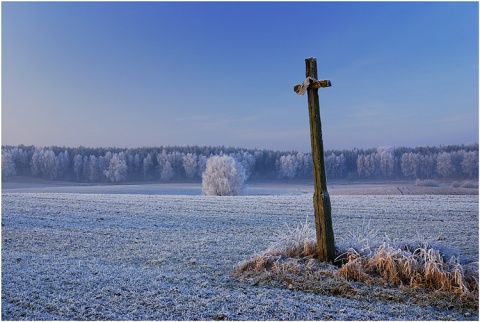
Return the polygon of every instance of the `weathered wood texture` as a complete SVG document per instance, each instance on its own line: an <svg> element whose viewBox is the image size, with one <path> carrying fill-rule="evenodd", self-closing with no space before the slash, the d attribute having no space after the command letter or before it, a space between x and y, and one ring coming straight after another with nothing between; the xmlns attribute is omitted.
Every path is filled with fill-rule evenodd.
<svg viewBox="0 0 480 322"><path fill-rule="evenodd" d="M315 86L309 86L307 91L311 141L312 156L313 162L314 194L313 198L316 232L317 251L318 259L322 261L333 261L335 258L335 253L334 236L332 224L330 198L327 190L322 133L320 114L318 90ZM317 80L317 66L316 59L311 57L306 59L306 77L311 77Z"/></svg>

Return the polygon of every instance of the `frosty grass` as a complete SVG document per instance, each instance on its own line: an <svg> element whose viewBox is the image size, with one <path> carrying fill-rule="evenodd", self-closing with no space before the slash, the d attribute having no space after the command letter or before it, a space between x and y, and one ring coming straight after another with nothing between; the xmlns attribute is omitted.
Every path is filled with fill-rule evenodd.
<svg viewBox="0 0 480 322"><path fill-rule="evenodd" d="M267 196L219 197L162 195L50 193L4 193L2 197L2 320L106 319L123 320L331 320L422 320L465 319L478 320L478 312L440 309L434 306L419 307L411 304L374 299L361 300L315 294L283 288L252 286L232 278L230 272L235 264L267 248L275 239L275 233L284 229L286 224L292 227L313 219L312 194ZM457 248L461 256L478 261L478 196L388 196L332 196L333 219L335 236L337 241L368 220L371 227L393 239L408 239L420 236Z"/></svg>

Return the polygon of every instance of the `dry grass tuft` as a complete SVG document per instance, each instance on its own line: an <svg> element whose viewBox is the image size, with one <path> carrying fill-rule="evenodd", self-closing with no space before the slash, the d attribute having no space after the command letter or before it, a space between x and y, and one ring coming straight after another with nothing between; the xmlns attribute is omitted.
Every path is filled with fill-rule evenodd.
<svg viewBox="0 0 480 322"><path fill-rule="evenodd" d="M384 243L377 248L372 256L362 256L354 251L348 251L346 263L336 273L349 280L365 281L367 276L379 277L390 285L406 285L414 287L422 287L428 290L445 292L459 295L465 298L478 299L478 263L471 263L463 266L457 257L453 256L446 262L437 248L432 248L426 243L411 251L394 247Z"/></svg>
<svg viewBox="0 0 480 322"><path fill-rule="evenodd" d="M301 258L315 255L316 247L314 238L315 234L314 230L310 227L308 223L303 224L292 229L287 225L287 232L279 231L277 234L277 241L271 244L267 250L261 254L256 254L251 258L241 262L234 267L234 274L240 274L246 271L260 272L264 270L270 270L274 264L278 267L278 261L287 258Z"/></svg>
<svg viewBox="0 0 480 322"><path fill-rule="evenodd" d="M320 263L314 259L315 251L315 231L306 223L278 235L278 241L272 244L266 251L236 265L232 274L238 277L262 274L272 282L282 283L289 288L326 294L335 294L350 297L363 293L350 282L361 282L365 285L397 286L399 291L411 292L420 288L426 292L423 300L436 298L435 303L441 298L448 298L450 302L454 295L459 306L478 308L478 262L461 263L458 256L449 254L448 248L436 247L425 242L413 244L398 244L388 241L380 242L375 233L367 223L352 233L347 234L346 240L350 246L337 249L337 262L341 267ZM386 294L384 290L377 292L379 298ZM393 297L389 293L388 298Z"/></svg>
<svg viewBox="0 0 480 322"><path fill-rule="evenodd" d="M277 234L278 241L271 244L271 246L267 249L265 253L273 256L280 255L295 258L299 258L307 256L314 256L316 251L315 232L310 226L308 222L302 225L299 225L293 229L288 226L286 232L279 231Z"/></svg>

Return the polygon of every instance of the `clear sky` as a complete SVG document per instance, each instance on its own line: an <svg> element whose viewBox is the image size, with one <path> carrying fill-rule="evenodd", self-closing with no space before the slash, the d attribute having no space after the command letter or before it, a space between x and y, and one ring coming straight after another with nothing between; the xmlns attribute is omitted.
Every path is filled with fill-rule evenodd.
<svg viewBox="0 0 480 322"><path fill-rule="evenodd" d="M362 3L340 2L239 3L93 2L2 2L2 145L20 144L44 146L131 147L170 145L220 145L251 148L310 151L307 96L298 97L292 87L305 79L305 57L317 57L319 78L331 79L332 87L319 90L324 144L326 149L368 148L382 146L414 146L469 143L479 140L479 10L477 2L374 2Z"/></svg>

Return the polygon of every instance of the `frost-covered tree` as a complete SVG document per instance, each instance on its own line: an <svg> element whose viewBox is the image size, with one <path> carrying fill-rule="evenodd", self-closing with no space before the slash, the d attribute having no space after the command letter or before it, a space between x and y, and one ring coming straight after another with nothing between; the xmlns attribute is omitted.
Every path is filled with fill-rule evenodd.
<svg viewBox="0 0 480 322"><path fill-rule="evenodd" d="M373 176L379 168L379 167L376 166L379 165L379 160L377 157L377 153L372 153L368 155L366 155L365 160L365 168L367 171L367 176ZM378 159L378 163L377 161Z"/></svg>
<svg viewBox="0 0 480 322"><path fill-rule="evenodd" d="M109 151L106 152L104 157L106 162L109 163L113 156L111 152Z"/></svg>
<svg viewBox="0 0 480 322"><path fill-rule="evenodd" d="M450 154L446 152L442 152L444 153L440 153L437 157L437 167L436 171L439 176L442 177L449 177L452 173L453 168Z"/></svg>
<svg viewBox="0 0 480 322"><path fill-rule="evenodd" d="M230 153L230 156L234 158L236 162L241 164L245 170L247 178L247 179L251 176L253 169L255 165L255 156L249 153L242 150L235 153Z"/></svg>
<svg viewBox="0 0 480 322"><path fill-rule="evenodd" d="M299 152L296 154L297 166L297 176L301 176L305 177L306 176L310 177L312 173L312 157L310 153L305 153Z"/></svg>
<svg viewBox="0 0 480 322"><path fill-rule="evenodd" d="M98 173L99 181L104 181L101 179L106 179L106 177L102 176L102 175L109 166L110 161L111 159L111 155L109 159L105 156L99 156L97 161L98 165Z"/></svg>
<svg viewBox="0 0 480 322"><path fill-rule="evenodd" d="M63 151L65 152L61 152L57 155L56 159L57 177L59 179L65 179L66 176L68 172L70 164L69 153L68 155L68 150Z"/></svg>
<svg viewBox="0 0 480 322"><path fill-rule="evenodd" d="M450 157L451 159L451 163L452 169L450 177L457 177L462 175L463 171L462 163L466 154L466 151L462 149L463 150L449 152Z"/></svg>
<svg viewBox="0 0 480 322"><path fill-rule="evenodd" d="M379 155L380 159L380 170L383 176L387 178L389 178L393 176L394 172L395 157L394 156L394 148L392 147L379 147L377 150L377 154Z"/></svg>
<svg viewBox="0 0 480 322"><path fill-rule="evenodd" d="M93 182L97 182L99 179L99 171L98 162L97 158L93 155L91 155L89 159L89 167L90 165L89 174L89 181Z"/></svg>
<svg viewBox="0 0 480 322"><path fill-rule="evenodd" d="M376 153L371 153L373 154L366 154L358 155L357 160L357 171L360 177L370 177L375 174L376 166Z"/></svg>
<svg viewBox="0 0 480 322"><path fill-rule="evenodd" d="M333 151L331 154L325 157L325 170L328 176L330 176L334 177L334 169L335 159L336 157Z"/></svg>
<svg viewBox="0 0 480 322"><path fill-rule="evenodd" d="M142 177L148 180L155 176L160 179L163 168L168 160L173 173L172 181L192 177L194 163L187 164L184 159L187 155L197 155L197 170L195 176L200 176L205 170L208 157L214 156L229 155L244 167L247 177L252 176L258 179L295 178L311 177L311 155L307 153L289 153L267 150L250 150L231 148L202 146L141 148L124 150L113 148L110 152L103 148L71 148L22 146L1 148L8 151L14 161L17 175L22 176L32 175L49 179L91 181L95 175L90 175L92 168L91 155L97 157L98 177L95 181L109 182L103 174L108 167L113 153L123 153L127 166L128 175L126 180L137 180ZM379 178L404 177L408 178L463 177L478 177L478 170L475 164L478 153L478 143L465 145L455 145L431 147L398 147L394 149L392 158L392 149L380 147L376 149L333 150L325 152L325 159L328 175L334 177L355 177L356 172L360 178ZM443 153L450 155L450 166L445 167L442 158L446 159ZM437 159L440 155L439 167L437 170ZM165 175L170 171L166 168Z"/></svg>
<svg viewBox="0 0 480 322"><path fill-rule="evenodd" d="M118 153L120 154L114 153L112 156L110 160L108 168L104 171L104 175L112 182L117 183L123 181L127 178L127 166L125 158L123 152Z"/></svg>
<svg viewBox="0 0 480 322"><path fill-rule="evenodd" d="M364 164L364 155L362 154L363 155L358 155L356 163L357 168L357 172L359 176L363 176L364 172L363 168Z"/></svg>
<svg viewBox="0 0 480 322"><path fill-rule="evenodd" d="M411 177L416 178L417 176L417 154L416 154L412 152L408 153L404 153L401 158L401 164L402 174L406 177Z"/></svg>
<svg viewBox="0 0 480 322"><path fill-rule="evenodd" d="M184 166L186 176L191 179L192 178L197 174L198 162L198 158L196 154L194 153L187 153L187 154L183 156L183 168Z"/></svg>
<svg viewBox="0 0 480 322"><path fill-rule="evenodd" d="M134 164L134 155L128 153L124 155L126 156L125 157L127 165L127 176L133 177L135 167Z"/></svg>
<svg viewBox="0 0 480 322"><path fill-rule="evenodd" d="M168 154L168 161L170 164L173 173L172 178L174 177L177 178L181 177L184 170L183 165L183 158L185 154L177 151L174 151Z"/></svg>
<svg viewBox="0 0 480 322"><path fill-rule="evenodd" d="M158 168L157 168L159 172L160 176L162 176L161 175L163 168L169 160L167 153L165 149L163 149L161 153L157 154L157 158Z"/></svg>
<svg viewBox="0 0 480 322"><path fill-rule="evenodd" d="M143 172L144 180L147 180L149 175L150 170L153 166L153 162L150 154L149 152L145 158L144 157L143 164Z"/></svg>
<svg viewBox="0 0 480 322"><path fill-rule="evenodd" d="M143 163L139 154L137 152L134 157L133 163L136 179L137 181L138 179L138 177L142 170Z"/></svg>
<svg viewBox="0 0 480 322"><path fill-rule="evenodd" d="M173 178L174 174L173 169L169 161L165 161L167 162L162 166L162 168L160 176L160 180L165 181L171 180Z"/></svg>
<svg viewBox="0 0 480 322"><path fill-rule="evenodd" d="M434 177L435 169L435 160L434 156L430 155L417 155L417 177L425 179L429 179Z"/></svg>
<svg viewBox="0 0 480 322"><path fill-rule="evenodd" d="M297 173L298 165L298 163L295 155L289 154L280 157L279 168L279 173L280 177L285 178L291 179L295 177Z"/></svg>
<svg viewBox="0 0 480 322"><path fill-rule="evenodd" d="M32 156L31 161L31 171L32 175L36 176L40 176L42 174L43 168L42 161L43 149L37 148L35 148L35 150Z"/></svg>
<svg viewBox="0 0 480 322"><path fill-rule="evenodd" d="M80 181L80 175L82 174L83 166L83 158L80 154L76 154L74 158L74 162L73 167L74 172L77 178L77 181Z"/></svg>
<svg viewBox="0 0 480 322"><path fill-rule="evenodd" d="M206 168L207 161L208 159L207 157L203 155L199 155L198 158L198 170L197 170L200 177L205 172Z"/></svg>
<svg viewBox="0 0 480 322"><path fill-rule="evenodd" d="M84 156L83 161L83 167L82 174L85 181L88 181L90 177L90 161L88 156Z"/></svg>
<svg viewBox="0 0 480 322"><path fill-rule="evenodd" d="M478 176L479 158L478 151L471 151L465 153L464 158L462 162L462 169L465 174L473 178Z"/></svg>
<svg viewBox="0 0 480 322"><path fill-rule="evenodd" d="M336 169L338 176L339 177L343 177L346 171L346 158L343 153L336 157Z"/></svg>
<svg viewBox="0 0 480 322"><path fill-rule="evenodd" d="M58 175L57 161L56 158L55 153L50 149L43 154L44 170L44 176L52 180L57 179Z"/></svg>
<svg viewBox="0 0 480 322"><path fill-rule="evenodd" d="M15 164L14 155L11 151L3 149L2 150L2 180L3 180L8 177L16 175L16 169Z"/></svg>
<svg viewBox="0 0 480 322"><path fill-rule="evenodd" d="M55 153L50 149L36 148L32 156L31 165L31 170L32 174L36 176L40 176L49 179L57 179L57 165Z"/></svg>
<svg viewBox="0 0 480 322"><path fill-rule="evenodd" d="M246 174L243 166L235 161L235 159L229 156L224 155L222 156L213 156L209 158L206 165L206 169L202 176L202 191L204 195L230 196L241 195L245 193L246 189L245 181L246 179Z"/></svg>
<svg viewBox="0 0 480 322"><path fill-rule="evenodd" d="M12 156L15 163L16 173L19 175L24 175L28 173L29 173L30 169L30 158L29 154L26 149L18 148L13 148L15 149L9 151L12 153Z"/></svg>
<svg viewBox="0 0 480 322"><path fill-rule="evenodd" d="M338 156L336 156L333 151L332 153L325 158L325 166L327 174L327 175L332 177L333 178L339 178L343 176L346 169L346 164L345 166L346 161L345 157L342 153Z"/></svg>

